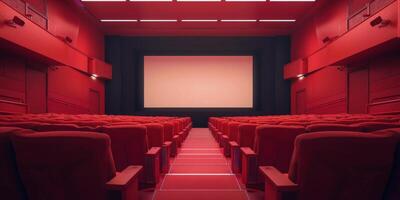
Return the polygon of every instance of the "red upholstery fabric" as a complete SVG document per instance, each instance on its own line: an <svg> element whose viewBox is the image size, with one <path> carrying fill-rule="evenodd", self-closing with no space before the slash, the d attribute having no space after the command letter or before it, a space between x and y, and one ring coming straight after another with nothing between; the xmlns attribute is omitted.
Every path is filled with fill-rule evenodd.
<svg viewBox="0 0 400 200"><path fill-rule="evenodd" d="M116 173L111 152L109 137L104 134L89 132L42 132L33 134L18 134L13 136L13 143L15 148L18 167L20 174L30 200L42 200L46 199L69 200L73 199L80 200L94 199L101 200L107 199L107 194L104 186L107 181L114 177Z"/></svg>
<svg viewBox="0 0 400 200"><path fill-rule="evenodd" d="M145 126L141 125L131 125L133 126L125 125L121 125L119 126L106 126L98 129L100 131L106 133L111 139L111 143L112 153L114 157L115 164L117 171L121 171L130 165L144 165L145 155L149 148L147 137L147 130Z"/></svg>
<svg viewBox="0 0 400 200"><path fill-rule="evenodd" d="M306 127L306 132L312 132L329 131L356 131L354 132L360 131L360 128L357 126L348 125L344 124L328 124L324 123L326 124L316 124L310 125Z"/></svg>
<svg viewBox="0 0 400 200"><path fill-rule="evenodd" d="M172 140L174 133L174 127L173 123L169 122L165 122L167 123L163 123L164 129L164 141L172 141Z"/></svg>
<svg viewBox="0 0 400 200"><path fill-rule="evenodd" d="M253 148L254 146L254 140L256 129L256 127L259 125L257 124L241 124L240 126L239 124L239 129L238 138L237 136L238 141L237 141L240 147L249 147Z"/></svg>
<svg viewBox="0 0 400 200"><path fill-rule="evenodd" d="M397 129L388 129L375 132L373 132L373 134L384 135L390 135L397 143L396 151L394 157L394 161L392 169L390 178L385 191L384 200L396 200L400 199L400 147L400 128L395 128Z"/></svg>
<svg viewBox="0 0 400 200"><path fill-rule="evenodd" d="M11 138L13 134L26 134L33 133L33 131L19 128L11 127L0 127L0 156L1 160L0 165L0 198L10 200L20 200L27 199L24 187L21 181L20 176L17 170L17 166L16 164L14 148L13 149Z"/></svg>
<svg viewBox="0 0 400 200"><path fill-rule="evenodd" d="M385 129L396 128L400 128L400 124L399 123L395 123L377 122L365 122L356 124L353 125L359 127L361 131L366 132L372 132Z"/></svg>
<svg viewBox="0 0 400 200"><path fill-rule="evenodd" d="M149 147L149 148L154 147L162 147L162 146L164 142L164 128L162 124L154 123L150 123L148 124L143 124L143 126L146 126L147 130L148 143Z"/></svg>
<svg viewBox="0 0 400 200"><path fill-rule="evenodd" d="M230 141L236 141L237 143L237 139L239 131L239 127L240 123L238 122L231 122L229 123L228 136Z"/></svg>
<svg viewBox="0 0 400 200"><path fill-rule="evenodd" d="M258 166L273 166L282 172L288 172L290 162L292 155L294 143L295 138L299 135L305 133L305 129L300 126L293 126L271 125L263 125L257 127L254 146L253 150L257 155Z"/></svg>
<svg viewBox="0 0 400 200"><path fill-rule="evenodd" d="M38 126L34 128L37 131L43 132L54 131L94 131L94 129L89 127L83 127L73 124L45 124Z"/></svg>
<svg viewBox="0 0 400 200"><path fill-rule="evenodd" d="M296 138L294 153L289 173L289 178L299 185L298 200L326 200L347 199L380 200L382 198L392 165L395 148L395 143L392 138L385 136L380 136L355 132L318 132L300 135Z"/></svg>

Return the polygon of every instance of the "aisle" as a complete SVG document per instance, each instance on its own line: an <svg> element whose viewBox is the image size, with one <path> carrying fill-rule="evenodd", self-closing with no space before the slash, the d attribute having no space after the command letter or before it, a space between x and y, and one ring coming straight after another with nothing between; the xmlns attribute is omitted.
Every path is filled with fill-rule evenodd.
<svg viewBox="0 0 400 200"><path fill-rule="evenodd" d="M229 162L223 155L218 145L207 128L193 128L172 164L169 172L162 181L160 188L156 190L153 199L158 200L218 200L242 200L249 199L245 189L241 187L236 177L231 171Z"/></svg>

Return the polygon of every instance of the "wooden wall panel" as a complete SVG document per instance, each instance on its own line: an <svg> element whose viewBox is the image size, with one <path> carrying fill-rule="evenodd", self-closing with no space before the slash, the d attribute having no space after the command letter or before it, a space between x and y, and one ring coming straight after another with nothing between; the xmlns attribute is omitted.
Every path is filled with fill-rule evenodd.
<svg viewBox="0 0 400 200"><path fill-rule="evenodd" d="M56 70L49 70L48 75L48 112L65 113L75 114L86 113L91 113L91 91L95 91L99 93L101 104L100 113L104 113L104 91L103 82L99 80L93 80L87 75L71 68L63 66L59 66Z"/></svg>
<svg viewBox="0 0 400 200"><path fill-rule="evenodd" d="M6 112L17 113L26 112L25 81L25 61L9 55L7 54L0 54L0 102L1 100L0 108L0 112Z"/></svg>

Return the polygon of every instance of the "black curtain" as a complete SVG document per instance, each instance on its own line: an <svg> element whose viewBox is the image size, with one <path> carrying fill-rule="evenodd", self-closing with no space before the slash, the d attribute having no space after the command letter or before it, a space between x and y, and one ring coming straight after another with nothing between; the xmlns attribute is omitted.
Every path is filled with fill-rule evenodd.
<svg viewBox="0 0 400 200"><path fill-rule="evenodd" d="M290 40L288 36L270 37L136 37L106 36L106 61L112 64L113 68L113 79L106 82L106 114L131 115L157 115L180 116L188 116L192 117L195 127L206 127L208 117L215 116L258 115L263 115L286 114L290 113L290 82L283 79L283 66L290 61ZM165 109L143 109L143 57L146 55L254 55L254 105L253 109L237 109L233 108L215 109L195 109L187 108Z"/></svg>

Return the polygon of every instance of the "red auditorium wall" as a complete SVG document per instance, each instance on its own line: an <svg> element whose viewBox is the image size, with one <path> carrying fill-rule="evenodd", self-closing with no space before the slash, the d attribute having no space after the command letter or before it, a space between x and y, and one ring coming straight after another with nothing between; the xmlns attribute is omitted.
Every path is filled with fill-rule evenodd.
<svg viewBox="0 0 400 200"><path fill-rule="evenodd" d="M355 113L383 113L400 111L400 92L398 80L400 71L399 65L400 59L395 55L390 55L382 54L354 64L343 66L329 66L308 74L304 79L293 80L291 88L291 111L293 114L310 113L342 113L346 112ZM347 32L347 17L349 13L355 11L364 5L365 0L339 0L333 2L314 16L302 23L298 30L292 34L292 48L291 50L292 60L308 57L326 45L322 40L333 40Z"/></svg>
<svg viewBox="0 0 400 200"><path fill-rule="evenodd" d="M11 113L39 113L46 112L69 113L77 114L80 113L104 113L104 82L101 80L92 80L89 75L66 66L50 66L43 64L25 56L15 54L2 50L0 56L0 112ZM45 1L35 0L31 0L27 2L31 4L39 11L47 11L48 23L48 31L52 34L62 39L69 37L72 41L71 46L92 58L104 59L104 46L103 35L97 28L93 20L85 14L83 8L79 7L79 4L68 1L51 0ZM42 7L44 2L47 2L47 9Z"/></svg>

